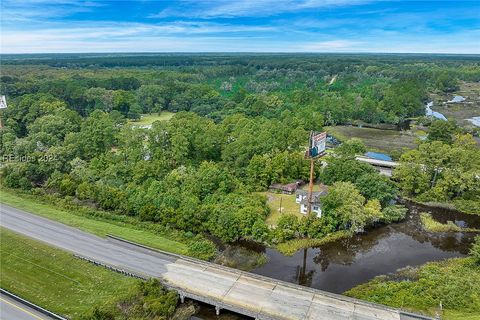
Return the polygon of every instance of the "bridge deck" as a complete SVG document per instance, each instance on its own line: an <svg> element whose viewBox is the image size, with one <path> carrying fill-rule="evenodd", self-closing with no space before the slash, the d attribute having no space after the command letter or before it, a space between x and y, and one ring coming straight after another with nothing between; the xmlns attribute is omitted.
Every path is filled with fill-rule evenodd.
<svg viewBox="0 0 480 320"><path fill-rule="evenodd" d="M74 228L9 207L2 204L0 220L1 226L113 268L127 271L143 277L158 277L166 285L179 291L181 295L199 300L223 309L227 309L259 319L330 319L376 319L380 320L401 319L430 319L403 312L399 310L313 289L291 284L194 259L155 251L113 238L105 239L86 233Z"/></svg>

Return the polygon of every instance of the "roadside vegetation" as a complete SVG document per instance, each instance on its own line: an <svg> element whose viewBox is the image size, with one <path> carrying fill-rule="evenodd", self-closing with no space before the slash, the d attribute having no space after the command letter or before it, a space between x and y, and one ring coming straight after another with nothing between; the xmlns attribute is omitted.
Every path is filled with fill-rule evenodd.
<svg viewBox="0 0 480 320"><path fill-rule="evenodd" d="M366 283L349 290L345 294L349 296L374 302L418 312L422 312L431 316L440 316L444 319L451 320L465 319L469 320L480 319L480 235L471 249L471 257L451 259L438 262L431 262L419 267L402 269L395 274L377 277Z"/></svg>
<svg viewBox="0 0 480 320"><path fill-rule="evenodd" d="M121 319L132 318L139 319L166 318L174 312L178 298L177 293L164 289L155 279L145 282L116 273L74 257L69 253L62 251L7 230L0 227L1 247L1 253L0 285L7 290L47 309L72 319L90 320L95 319Z"/></svg>
<svg viewBox="0 0 480 320"><path fill-rule="evenodd" d="M175 230L170 230L159 225L144 223L133 217L117 215L111 213L73 204L67 200L45 195L32 195L4 188L0 188L0 199L1 203L39 215L94 234L98 236L103 237L110 234L154 248L174 253L187 255L207 260L212 259L216 252L216 247L209 241L200 237L182 233Z"/></svg>

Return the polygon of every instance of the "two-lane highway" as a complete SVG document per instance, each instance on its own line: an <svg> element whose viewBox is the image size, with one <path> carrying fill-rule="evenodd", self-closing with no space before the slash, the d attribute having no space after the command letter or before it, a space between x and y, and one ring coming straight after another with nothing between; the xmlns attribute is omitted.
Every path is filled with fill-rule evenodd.
<svg viewBox="0 0 480 320"><path fill-rule="evenodd" d="M181 295L209 303L220 309L227 309L251 316L257 319L302 319L329 320L344 319L381 320L428 319L430 318L410 315L399 310L313 289L231 269L189 258L160 253L119 242L114 240L104 239L68 226L1 204L0 213L0 225L8 229L115 268L122 269L147 277L157 277L165 284L179 291Z"/></svg>

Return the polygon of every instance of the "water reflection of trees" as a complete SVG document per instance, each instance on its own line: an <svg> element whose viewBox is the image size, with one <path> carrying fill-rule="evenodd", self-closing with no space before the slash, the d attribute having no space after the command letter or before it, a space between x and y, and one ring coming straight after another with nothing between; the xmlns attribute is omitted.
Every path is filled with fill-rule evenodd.
<svg viewBox="0 0 480 320"><path fill-rule="evenodd" d="M474 235L473 233L465 233L461 232L455 233L452 232L436 233L425 232L421 227L421 223L417 215L408 221L397 226L398 231L410 236L417 241L421 243L429 242L434 247L443 251L452 252L457 252L463 254L467 254L473 241Z"/></svg>
<svg viewBox="0 0 480 320"><path fill-rule="evenodd" d="M473 240L474 234L470 233L433 233L425 232L421 227L417 214L414 214L411 218L401 223L385 226L370 230L363 234L358 234L351 238L342 240L322 246L317 255L312 259L316 264L320 265L322 271L326 271L329 265L332 263L344 265L350 265L355 261L356 257L372 250L372 248L378 244L380 240L393 236L395 234L404 234L409 236L419 243L429 243L434 247L440 250L448 252L456 252L462 254L467 254Z"/></svg>
<svg viewBox="0 0 480 320"><path fill-rule="evenodd" d="M315 263L320 265L322 271L325 271L328 267L330 263L345 265L349 265L353 263L357 255L368 252L376 245L377 245L379 240L390 235L391 231L388 227L380 229L375 229L363 234L359 234L347 239L343 239L339 241L326 245L320 247L319 253L312 259Z"/></svg>
<svg viewBox="0 0 480 320"><path fill-rule="evenodd" d="M442 223L446 223L446 221L465 220L469 226L475 227L479 222L477 217L472 217L457 211L446 208L434 208L423 205L406 202L405 204L409 209L410 218L404 222L396 225L396 228L401 232L410 236L417 241L422 243L427 242L431 243L435 248L449 252L458 252L462 254L467 254L475 235L474 233L465 233L461 232L457 233L448 232L444 233L432 233L426 232L422 229L419 214L419 212L425 211L430 213L437 220Z"/></svg>
<svg viewBox="0 0 480 320"><path fill-rule="evenodd" d="M296 275L296 281L298 284L310 287L312 286L312 282L314 273L315 273L315 269L313 269L307 272L306 270L307 268L307 263L308 249L303 249L303 261L302 265L297 266Z"/></svg>

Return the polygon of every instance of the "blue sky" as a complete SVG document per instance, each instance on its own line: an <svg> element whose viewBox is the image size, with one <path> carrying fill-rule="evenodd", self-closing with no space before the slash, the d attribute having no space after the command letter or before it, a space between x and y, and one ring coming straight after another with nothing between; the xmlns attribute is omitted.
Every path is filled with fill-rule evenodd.
<svg viewBox="0 0 480 320"><path fill-rule="evenodd" d="M221 0L142 1L16 0L1 0L1 53L81 52L388 52L451 53L480 53L480 1L378 1L356 0Z"/></svg>

